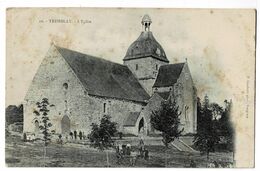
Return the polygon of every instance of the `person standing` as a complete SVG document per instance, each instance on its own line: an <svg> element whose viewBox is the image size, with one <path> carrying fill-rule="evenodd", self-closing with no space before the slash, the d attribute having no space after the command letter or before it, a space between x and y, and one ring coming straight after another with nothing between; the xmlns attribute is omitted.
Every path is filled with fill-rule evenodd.
<svg viewBox="0 0 260 171"><path fill-rule="evenodd" d="M139 147L140 157L143 158L144 156L144 142L142 138L141 138L139 143Z"/></svg>
<svg viewBox="0 0 260 171"><path fill-rule="evenodd" d="M77 131L75 129L74 134L75 141L77 138Z"/></svg>
<svg viewBox="0 0 260 171"><path fill-rule="evenodd" d="M79 135L80 140L82 140L83 135L81 131L80 130Z"/></svg>

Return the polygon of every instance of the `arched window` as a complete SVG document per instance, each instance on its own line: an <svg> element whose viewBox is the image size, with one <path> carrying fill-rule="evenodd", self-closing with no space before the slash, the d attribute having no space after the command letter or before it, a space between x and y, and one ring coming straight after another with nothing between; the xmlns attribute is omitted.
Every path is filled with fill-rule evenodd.
<svg viewBox="0 0 260 171"><path fill-rule="evenodd" d="M64 90L67 90L68 88L68 83L64 83L63 86Z"/></svg>
<svg viewBox="0 0 260 171"><path fill-rule="evenodd" d="M38 120L35 120L34 127L35 125L35 133L39 133L39 124Z"/></svg>

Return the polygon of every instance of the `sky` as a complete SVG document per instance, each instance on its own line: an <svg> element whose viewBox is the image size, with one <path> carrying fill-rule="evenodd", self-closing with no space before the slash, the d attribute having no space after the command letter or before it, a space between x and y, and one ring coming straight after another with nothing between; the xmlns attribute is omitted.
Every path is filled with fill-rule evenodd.
<svg viewBox="0 0 260 171"><path fill-rule="evenodd" d="M49 48L52 41L59 46L60 46L113 61L121 64L127 50L131 43L136 40L142 30L141 19L144 14L149 14L152 20L151 30L154 36L164 49L170 63L184 62L186 57L195 84L197 88L199 97L202 98L207 94L212 102L222 103L226 99L231 99L237 101L244 101L249 88L254 90L255 52L255 15L254 10L218 10L196 9L131 9L117 8L111 9L99 8L36 8L32 9L26 8L11 8L7 10L7 35L6 78L6 106L12 104L17 105L21 103L38 68ZM71 20L72 23L49 22L56 20Z"/></svg>

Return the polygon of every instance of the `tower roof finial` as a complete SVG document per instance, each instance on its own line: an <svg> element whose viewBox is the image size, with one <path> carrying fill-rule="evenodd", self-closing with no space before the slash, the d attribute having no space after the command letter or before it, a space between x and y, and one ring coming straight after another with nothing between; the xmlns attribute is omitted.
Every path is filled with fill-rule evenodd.
<svg viewBox="0 0 260 171"><path fill-rule="evenodd" d="M144 31L150 31L150 26L152 22L152 21L149 15L147 14L146 13L143 17L141 22L144 27Z"/></svg>

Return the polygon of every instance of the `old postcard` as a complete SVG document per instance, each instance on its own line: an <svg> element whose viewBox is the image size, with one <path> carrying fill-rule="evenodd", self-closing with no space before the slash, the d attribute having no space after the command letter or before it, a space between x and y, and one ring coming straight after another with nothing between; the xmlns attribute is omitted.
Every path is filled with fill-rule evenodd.
<svg viewBox="0 0 260 171"><path fill-rule="evenodd" d="M255 45L256 11L248 9L211 9L101 8L7 8L6 13L6 51L6 137L5 142L6 166L11 167L122 167L223 168L254 167L255 54Z"/></svg>

